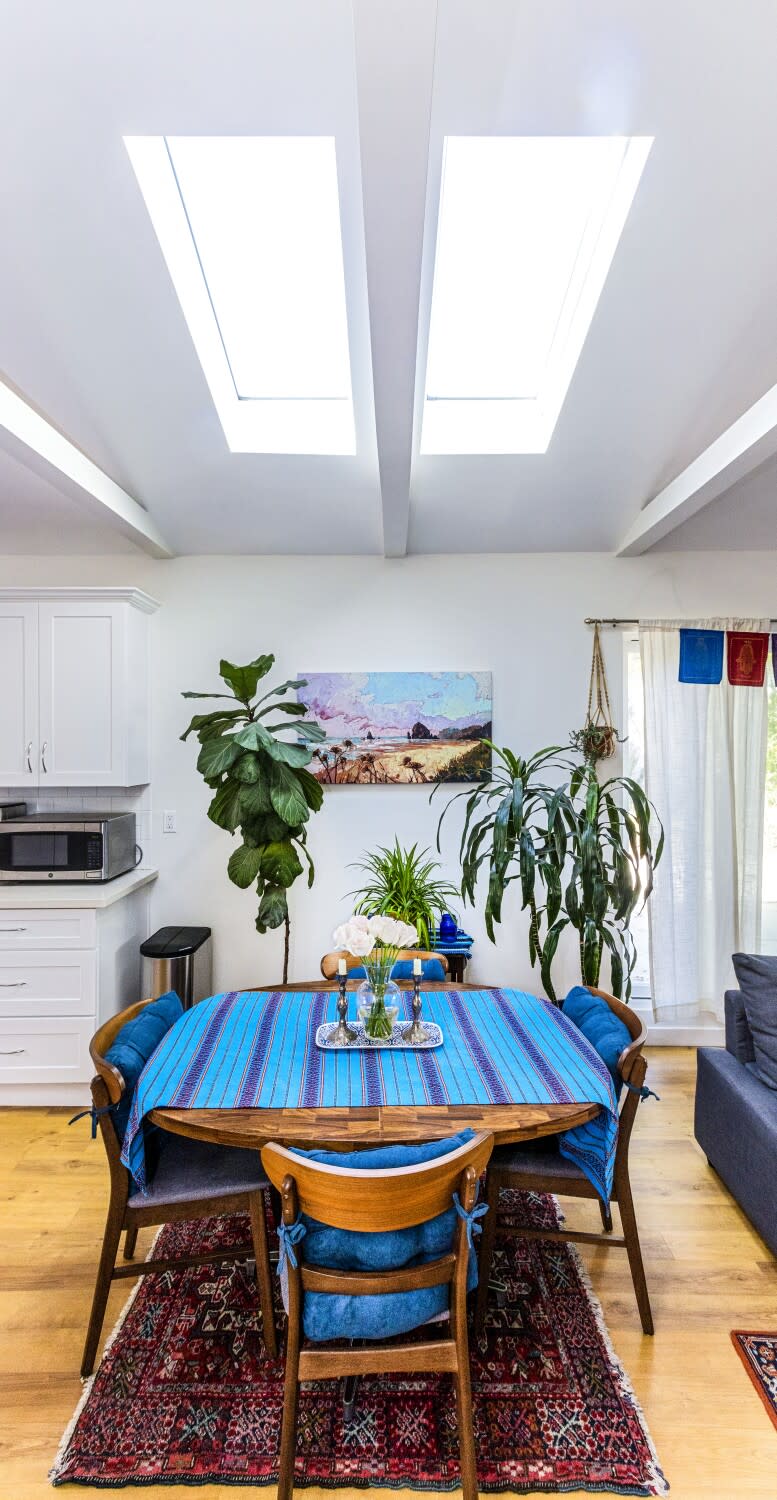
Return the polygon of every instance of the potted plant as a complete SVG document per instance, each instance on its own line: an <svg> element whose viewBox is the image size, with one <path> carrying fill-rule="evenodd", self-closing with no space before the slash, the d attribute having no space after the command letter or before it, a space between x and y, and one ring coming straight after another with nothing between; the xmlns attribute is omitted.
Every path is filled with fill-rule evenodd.
<svg viewBox="0 0 777 1500"><path fill-rule="evenodd" d="M582 982L597 987L605 949L610 957L612 992L629 999L636 952L629 928L631 914L652 890L653 872L663 853L663 829L643 789L630 777L615 777L599 783L595 762L575 763L561 747L550 747L526 759L492 745L497 765L491 781L463 794L468 798L460 849L463 898L475 904L477 875L485 864L489 875L484 918L489 937L495 942L494 924L501 921L503 899L510 883L520 883L522 909L529 909L529 953L532 966L539 960L544 991L555 1001L552 969L561 933L570 925L578 934ZM438 831L455 797L441 815Z"/></svg>
<svg viewBox="0 0 777 1500"><path fill-rule="evenodd" d="M305 680L287 681L257 697L258 684L274 666L274 656L268 653L241 667L222 659L219 672L229 692L183 692L184 699L224 699L223 706L193 717L181 739L194 732L201 746L196 766L214 794L208 810L209 819L230 833L240 832L241 842L228 861L228 878L242 889L255 883L259 900L256 928L260 933L285 925L283 983L288 981L290 923L287 892L307 865L309 887L314 881L314 865L307 848L307 824L311 813L322 807L322 787L306 767L311 757L310 745L326 737L316 723L305 720L306 706L298 701L281 701L287 692L305 687ZM291 730L305 736L305 745L283 737Z"/></svg>
<svg viewBox="0 0 777 1500"><path fill-rule="evenodd" d="M380 847L355 865L366 873L365 884L349 894L357 898L356 913L367 915L390 915L414 926L420 946L429 950L434 933L435 919L447 911L451 903L458 903L459 891L453 884L439 877L440 863L428 857L428 849L418 851L417 843L405 851L396 839L393 847Z"/></svg>

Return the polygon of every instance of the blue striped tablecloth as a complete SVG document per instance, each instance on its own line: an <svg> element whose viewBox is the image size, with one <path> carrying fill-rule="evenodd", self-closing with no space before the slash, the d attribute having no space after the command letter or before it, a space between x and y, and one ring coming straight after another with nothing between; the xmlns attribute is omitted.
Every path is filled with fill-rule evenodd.
<svg viewBox="0 0 777 1500"><path fill-rule="evenodd" d="M317 1026L336 1017L336 992L234 992L213 997L191 1008L173 1025L148 1062L137 1083L121 1158L141 1188L146 1182L143 1117L156 1108L304 1108L414 1105L596 1103L602 1108L594 1119L561 1135L560 1152L580 1166L606 1201L611 1191L618 1118L612 1080L605 1064L580 1031L546 1000L512 989L423 991L424 1016L440 1025L445 1042L431 1051L385 1050L323 1052L314 1045ZM401 997L410 1018L410 993Z"/></svg>

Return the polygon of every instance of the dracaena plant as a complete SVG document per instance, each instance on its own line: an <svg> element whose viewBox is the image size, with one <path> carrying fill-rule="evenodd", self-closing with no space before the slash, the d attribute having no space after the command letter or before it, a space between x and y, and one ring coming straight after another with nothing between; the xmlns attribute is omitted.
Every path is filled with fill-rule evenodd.
<svg viewBox="0 0 777 1500"><path fill-rule="evenodd" d="M494 924L501 922L504 897L512 882L520 885L521 907L529 912L528 950L532 966L539 962L543 986L550 999L557 999L551 972L561 934L569 926L578 933L582 982L597 987L605 949L609 954L613 993L629 999L636 952L628 924L638 904L650 897L654 871L663 851L663 829L643 789L632 778L618 777L599 783L594 764L577 765L561 747L549 747L524 760L508 749L492 746L496 762L492 780L460 795L468 798L460 848L463 899L475 904L478 874L485 865L489 874L485 905L485 922L489 937L495 942ZM437 829L439 848L440 826L455 797L444 810Z"/></svg>
<svg viewBox="0 0 777 1500"><path fill-rule="evenodd" d="M208 809L208 818L231 834L239 833L241 841L230 857L227 868L230 880L241 889L255 884L259 900L256 928L262 934L270 928L285 927L283 981L287 982L290 926L287 892L307 865L308 887L314 882L314 866L307 847L307 822L322 805L322 788L306 767L311 757L310 745L326 737L316 722L306 720L306 706L297 700L284 701L286 693L306 687L305 680L290 680L257 696L258 687L274 665L274 656L268 653L241 667L222 659L219 671L228 692L183 692L184 699L223 699L223 706L195 716L181 737L182 741L194 732L201 746L196 766L214 795ZM297 743L301 734L306 744Z"/></svg>

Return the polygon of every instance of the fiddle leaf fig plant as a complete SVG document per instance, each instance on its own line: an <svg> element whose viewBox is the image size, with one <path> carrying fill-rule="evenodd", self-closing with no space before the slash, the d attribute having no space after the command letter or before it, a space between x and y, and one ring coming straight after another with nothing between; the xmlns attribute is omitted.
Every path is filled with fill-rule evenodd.
<svg viewBox="0 0 777 1500"><path fill-rule="evenodd" d="M322 807L322 786L306 768L312 754L310 746L326 738L318 723L306 719L307 708L299 700L282 701L287 692L305 688L306 680L289 680L257 697L258 686L274 665L275 657L268 653L241 667L222 659L219 671L228 692L183 692L184 699L220 699L225 706L194 716L181 738L194 734L200 743L197 768L214 794L208 810L209 819L229 833L239 832L241 842L229 859L227 870L230 880L241 889L256 885L259 902L256 926L260 934L283 925L285 929L283 982L288 980L290 920L286 893L307 866L308 887L314 880L314 865L307 848L307 824L311 814ZM303 734L306 744L300 744L295 737ZM295 739L281 737L293 731Z"/></svg>

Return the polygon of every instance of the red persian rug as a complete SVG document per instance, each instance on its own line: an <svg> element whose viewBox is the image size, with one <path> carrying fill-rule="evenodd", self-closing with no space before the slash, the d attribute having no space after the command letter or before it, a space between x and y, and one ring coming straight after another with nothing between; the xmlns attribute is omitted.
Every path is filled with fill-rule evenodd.
<svg viewBox="0 0 777 1500"><path fill-rule="evenodd" d="M275 1484L283 1398L283 1359L268 1361L259 1337L257 1303L250 1263L190 1268L141 1280L65 1435L50 1478L56 1484ZM481 1342L472 1346L474 1417L480 1488L484 1491L607 1491L630 1496L664 1495L667 1487L629 1382L609 1343L601 1312L571 1245L503 1238L496 1243L489 1322ZM459 1482L455 1404L449 1376L363 1377L351 1420L345 1424L341 1382L303 1386L300 1403L296 1486L457 1489ZM157 1243L158 1255L184 1254L245 1238L246 1228L235 1218L166 1226ZM526 1204L537 1222L557 1223L554 1199L527 1195Z"/></svg>
<svg viewBox="0 0 777 1500"><path fill-rule="evenodd" d="M777 1334L734 1330L731 1334L732 1341L773 1424L777 1427Z"/></svg>

